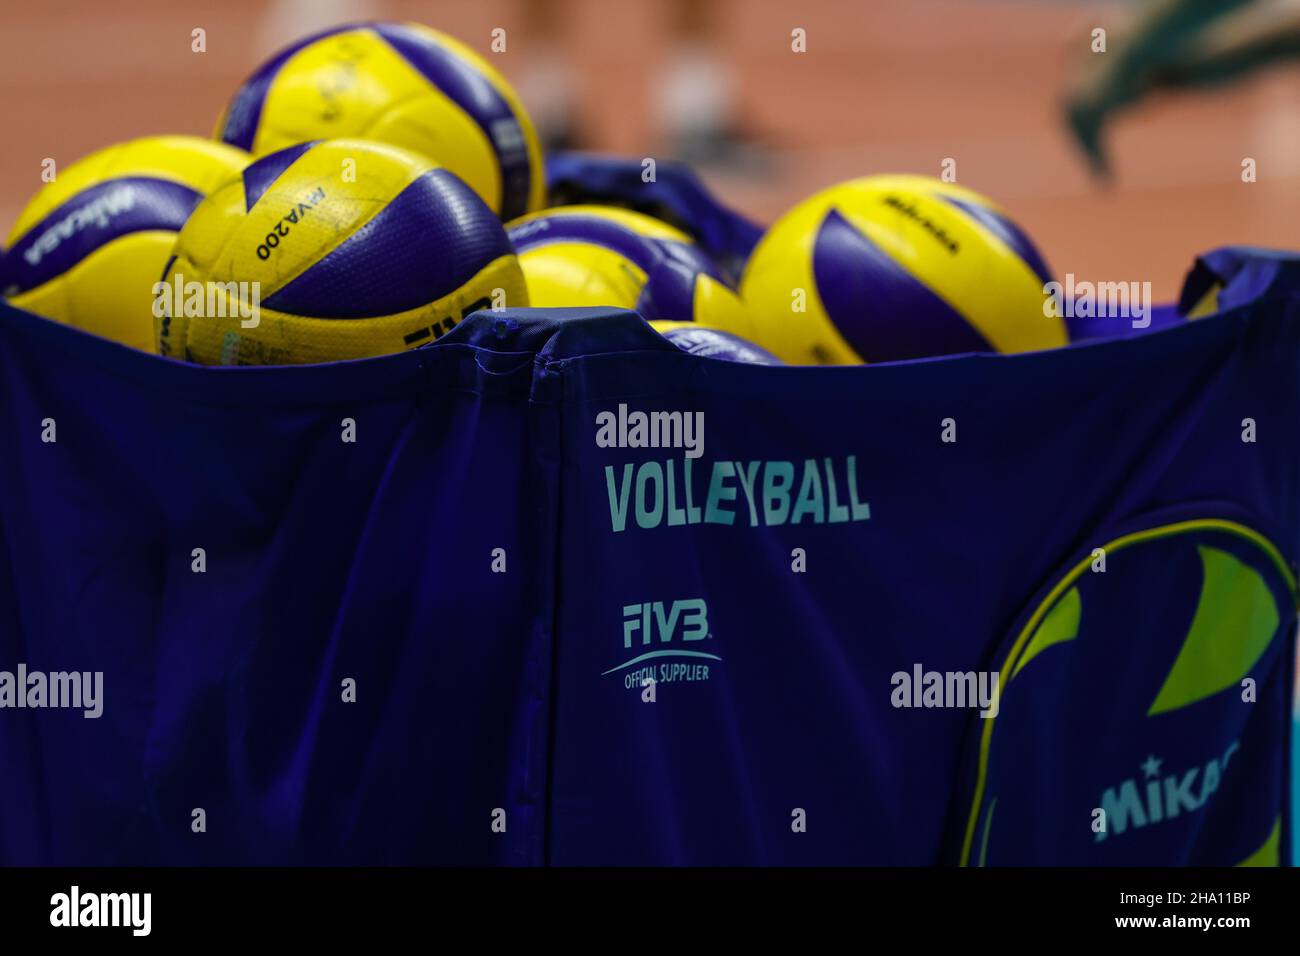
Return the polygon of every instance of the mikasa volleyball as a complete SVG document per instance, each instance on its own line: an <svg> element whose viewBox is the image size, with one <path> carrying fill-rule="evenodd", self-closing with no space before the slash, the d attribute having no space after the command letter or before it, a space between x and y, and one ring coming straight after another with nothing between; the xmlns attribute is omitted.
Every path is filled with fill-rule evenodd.
<svg viewBox="0 0 1300 956"><path fill-rule="evenodd" d="M333 27L299 41L273 56L238 90L218 125L218 138L260 156L307 140L356 136L407 148L423 155L461 177L502 219L512 219L543 206L545 183L542 154L532 122L511 85L485 59L455 38L416 23L368 22Z"/></svg>
<svg viewBox="0 0 1300 956"><path fill-rule="evenodd" d="M0 264L0 291L16 306L145 351L153 348L153 327L150 317L151 286L161 275L178 233L197 204L221 183L237 175L251 159L243 150L189 136L153 136L113 145L78 160L38 191L20 215L10 237L10 252Z"/></svg>
<svg viewBox="0 0 1300 956"><path fill-rule="evenodd" d="M1069 339L1060 315L1047 314L1049 269L1027 236L997 205L969 189L926 176L894 175L861 178L823 190L794 207L768 230L747 262L740 289L750 326L732 329L789 362L804 364L856 364L971 352L1015 352L1063 346Z"/></svg>
<svg viewBox="0 0 1300 956"><path fill-rule="evenodd" d="M180 234L161 284L214 283L229 296L258 287L262 322L245 314L248 303L228 303L224 313L195 317L172 292L171 313L160 304L156 313L158 352L205 364L301 364L355 358L401 351L434 341L472 312L498 304L523 307L529 303L523 275L501 222L461 179L417 153L372 141L343 139L300 144L260 158L198 205ZM359 172L354 178L340 175L351 163Z"/></svg>

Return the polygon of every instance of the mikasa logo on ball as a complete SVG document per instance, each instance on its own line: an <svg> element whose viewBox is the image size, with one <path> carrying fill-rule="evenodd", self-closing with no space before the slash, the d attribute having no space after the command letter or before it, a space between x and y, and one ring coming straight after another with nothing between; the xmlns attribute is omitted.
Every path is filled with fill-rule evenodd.
<svg viewBox="0 0 1300 956"><path fill-rule="evenodd" d="M490 126L492 139L497 149L501 152L526 150L526 141L521 127L517 120L510 118L494 121Z"/></svg>
<svg viewBox="0 0 1300 956"><path fill-rule="evenodd" d="M959 243L949 235L945 229L920 212L915 203L891 195L885 198L884 204L896 210L916 222L954 255L961 249Z"/></svg>
<svg viewBox="0 0 1300 956"><path fill-rule="evenodd" d="M135 207L135 194L132 188L124 185L112 189L102 196L83 207L74 211L45 231L23 254L28 264L33 267L37 266L45 256L55 251L62 242L92 225L102 229L108 226L110 219Z"/></svg>
<svg viewBox="0 0 1300 956"><path fill-rule="evenodd" d="M518 245L523 243L535 235L551 231L551 222L543 217L511 226L510 233L513 241Z"/></svg>

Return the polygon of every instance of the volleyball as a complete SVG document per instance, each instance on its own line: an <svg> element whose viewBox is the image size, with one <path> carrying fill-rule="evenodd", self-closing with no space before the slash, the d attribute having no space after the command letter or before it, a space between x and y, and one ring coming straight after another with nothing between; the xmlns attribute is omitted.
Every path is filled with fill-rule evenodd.
<svg viewBox="0 0 1300 956"><path fill-rule="evenodd" d="M653 321L650 325L665 338L680 349L696 356L721 359L745 364L768 365L779 365L784 364L773 355L738 336L722 330L691 322Z"/></svg>
<svg viewBox="0 0 1300 956"><path fill-rule="evenodd" d="M244 151L191 136L158 136L138 139L104 148L64 168L32 198L19 216L8 239L9 251L0 262L0 290L13 305L136 348L153 350L152 287L162 272L180 229L200 200L224 181L237 176L250 159Z"/></svg>
<svg viewBox="0 0 1300 956"><path fill-rule="evenodd" d="M1183 313L1187 319L1198 319L1217 313L1220 309L1218 299L1224 284L1217 280L1210 283L1208 287Z"/></svg>
<svg viewBox="0 0 1300 956"><path fill-rule="evenodd" d="M748 261L739 288L751 325L738 331L790 362L801 364L856 364L970 352L1018 352L1067 345L1067 329L1047 290L1050 272L1029 238L993 202L965 188L928 177L895 175L861 178L831 187L805 200L778 220L765 234Z"/></svg>
<svg viewBox="0 0 1300 956"><path fill-rule="evenodd" d="M613 306L637 311L648 320L691 321L711 319L721 325L731 322L741 303L725 284L717 268L686 234L650 216L617 207L576 205L551 209L516 220L506 226L528 283L531 304L542 307Z"/></svg>
<svg viewBox="0 0 1300 956"><path fill-rule="evenodd" d="M173 257L157 287L156 327L159 353L204 364L279 365L323 362L398 352L434 341L475 310L528 304L522 272L501 223L489 207L457 176L410 151L369 141L343 139L297 145L259 159L199 205L178 237Z"/></svg>
<svg viewBox="0 0 1300 956"><path fill-rule="evenodd" d="M277 53L257 70L237 92L218 124L218 138L260 156L305 141L332 138L363 137L416 151L461 177L504 221L543 207L545 184L542 153L531 121L509 83L478 54L452 37L418 24L374 22L337 26L308 37Z"/></svg>

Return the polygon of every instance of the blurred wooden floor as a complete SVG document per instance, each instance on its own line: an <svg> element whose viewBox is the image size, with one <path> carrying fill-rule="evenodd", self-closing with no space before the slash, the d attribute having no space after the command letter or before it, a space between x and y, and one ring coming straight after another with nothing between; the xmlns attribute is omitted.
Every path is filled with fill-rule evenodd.
<svg viewBox="0 0 1300 956"><path fill-rule="evenodd" d="M937 174L942 158L956 158L959 181L1000 200L1039 242L1055 271L1093 280L1150 280L1158 298L1171 298L1195 252L1228 243L1300 247L1300 70L1278 71L1229 91L1154 102L1120 120L1112 142L1118 180L1109 190L1092 185L1062 131L1057 104L1070 64L1087 53L1088 30L1109 20L1107 5L1020 0L712 0L718 5L718 54L737 71L744 120L774 147L772 170L761 176L711 175L707 178L729 200L764 221L822 185L869 172L909 171ZM493 27L506 27L509 50L492 58L507 75L518 75L531 51L520 0L363 0L225 0L208 4L197 0L55 1L0 7L0 109L7 148L0 152L0 227L5 233L38 181L43 157L65 163L108 142L161 131L208 134L232 90L267 53L296 34L331 22L376 16L416 19L453 33L487 54ZM664 5L650 0L554 0L565 14L559 27L583 78L581 116L597 147L655 156L656 132L646 126L652 88L668 48ZM189 32L198 25L207 31L208 53L191 53ZM1240 182L1242 157L1258 161L1259 182ZM808 53L790 53L790 30L807 30Z"/></svg>

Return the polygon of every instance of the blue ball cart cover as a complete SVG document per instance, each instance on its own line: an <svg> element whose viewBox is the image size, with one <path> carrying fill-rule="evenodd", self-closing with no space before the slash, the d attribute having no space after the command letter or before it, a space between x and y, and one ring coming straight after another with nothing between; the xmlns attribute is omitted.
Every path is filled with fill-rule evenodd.
<svg viewBox="0 0 1300 956"><path fill-rule="evenodd" d="M833 368L745 365L676 349L632 313L606 309L480 312L428 348L376 359L300 368L198 368L139 353L5 306L0 308L0 856L4 864L232 863L1218 865L1287 863L1291 846L1297 558L1300 538L1300 269L1276 255L1237 248L1200 260L1223 284L1221 313L1191 322L1172 320L1047 352ZM93 700L69 701L71 673L103 676Z"/></svg>
<svg viewBox="0 0 1300 956"><path fill-rule="evenodd" d="M553 206L588 203L622 206L664 220L693 237L733 287L739 282L744 263L762 235L761 227L718 202L690 168L680 162L639 160L578 152L556 152L547 156L546 167L549 200Z"/></svg>

